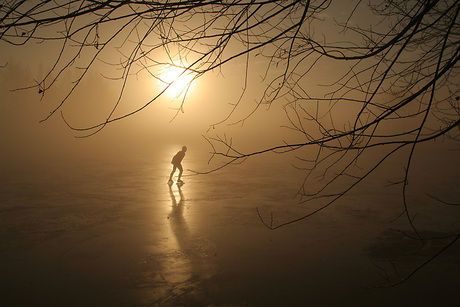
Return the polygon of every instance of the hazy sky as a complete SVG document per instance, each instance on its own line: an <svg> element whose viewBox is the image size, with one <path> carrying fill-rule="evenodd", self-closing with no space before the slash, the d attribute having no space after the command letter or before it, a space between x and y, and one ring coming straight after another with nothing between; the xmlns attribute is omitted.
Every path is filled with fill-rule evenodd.
<svg viewBox="0 0 460 307"><path fill-rule="evenodd" d="M238 59L218 70L205 75L196 80L190 90L183 112L176 117L179 100L172 101L173 95L168 93L140 113L122 121L110 125L97 135L88 139L73 139L79 133L69 130L58 112L45 123L37 123L57 106L66 94L76 77L75 70L70 70L61 75L56 85L42 97L36 89L14 92L9 90L34 84L46 74L59 54L59 42L48 41L43 43L31 42L24 46L12 46L0 41L2 52L1 66L7 64L0 72L1 108L1 138L10 144L4 153L14 157L19 152L29 155L32 151L36 155L41 152L49 153L57 149L71 152L78 148L85 148L90 144L104 148L112 146L119 147L138 146L146 149L166 143L181 144L203 142L202 134L206 134L210 126L225 119L240 96L245 83L245 58ZM112 77L117 75L117 69L96 62L95 69L91 70L77 89L60 110L70 124L79 127L90 126L102 122L110 111L119 94L121 83L100 76ZM284 134L277 128L285 123L282 109L277 104L269 110L256 114L244 124L243 138L236 138L238 142L246 142L254 146L254 140L278 143L282 139L273 137ZM161 85L158 81L144 74L140 74L135 78L131 78L126 87L124 98L121 103L117 115L129 112L142 105L160 91ZM243 99L245 106L228 119L227 123L232 123L242 119L261 97L266 85L262 79L268 60L259 58L252 58L248 73L247 90ZM212 136L218 133L237 134L241 129L241 125L231 126L222 125L217 129L213 129L207 134Z"/></svg>
<svg viewBox="0 0 460 307"><path fill-rule="evenodd" d="M269 108L262 106L260 112L254 114L243 124L227 126L244 118L262 96L267 84L262 78L267 66L267 59L253 55L250 60L247 89L242 101L245 105L229 118L226 123L208 131L211 126L226 118L239 98L245 85L245 58L238 59L218 70L206 74L195 81L184 106L184 113L176 111L181 101L167 93L150 106L134 116L109 125L98 134L89 138L75 139L80 133L68 129L58 111L47 122L37 123L57 106L66 94L76 77L76 70L70 70L61 75L57 84L42 97L36 89L14 92L9 90L33 84L47 73L59 53L59 42L49 42L39 43L32 41L25 46L12 46L0 41L1 54L0 65L6 65L0 72L1 109L0 120L0 136L3 142L10 145L1 154L16 158L19 153L27 155L49 154L61 155L60 152L74 153L78 149L86 152L99 150L139 148L148 151L164 144L199 144L206 145L201 135L213 136L220 135L235 136L235 144L243 144L247 150L256 150L265 146L281 144L283 140L294 141L300 136L279 127L287 123L282 106L283 100ZM120 92L121 82L103 78L117 76L117 69L102 63L97 63L60 110L68 123L76 127L84 127L104 122ZM115 115L120 115L141 106L158 93L161 87L158 81L143 72L130 78L125 89L125 94ZM333 20L344 21L358 1L333 1L333 6L320 16L324 18L323 27L315 28L315 34L329 41L340 40L338 29L331 26ZM340 66L324 60L303 81L302 87L312 96L321 96L328 89L318 85L331 83L334 76L348 65ZM348 24L370 22L370 15L358 10ZM281 72L283 67L271 69L271 76ZM104 54L105 58L117 58L112 54ZM341 116L346 117L345 111Z"/></svg>

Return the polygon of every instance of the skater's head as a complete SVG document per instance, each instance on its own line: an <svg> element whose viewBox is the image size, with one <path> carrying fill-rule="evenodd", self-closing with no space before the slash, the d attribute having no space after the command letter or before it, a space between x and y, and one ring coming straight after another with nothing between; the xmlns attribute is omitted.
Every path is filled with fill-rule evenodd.
<svg viewBox="0 0 460 307"><path fill-rule="evenodd" d="M183 146L182 149L183 152L186 152L187 151L187 147L185 146Z"/></svg>

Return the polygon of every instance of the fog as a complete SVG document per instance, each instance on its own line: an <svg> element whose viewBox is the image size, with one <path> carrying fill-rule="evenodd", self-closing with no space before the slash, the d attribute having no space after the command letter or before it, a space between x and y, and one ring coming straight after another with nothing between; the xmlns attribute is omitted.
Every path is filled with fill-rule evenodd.
<svg viewBox="0 0 460 307"><path fill-rule="evenodd" d="M144 71L132 72L126 84L119 80L120 70L97 61L76 89L71 89L78 77L79 69L64 71L50 89L40 93L37 87L27 90L45 76L59 54L59 44L52 42L18 47L2 45L0 76L0 224L0 264L2 293L0 305L93 306L369 306L450 305L458 300L456 289L459 282L459 244L453 246L400 287L381 287L402 276L410 274L449 243L459 226L459 183L458 143L446 137L419 144L411 160L408 184L404 187L400 184L404 178L411 150L409 146L390 156L362 182L330 206L325 205L379 162L391 146L369 147L350 172L329 184L356 156L349 154L336 162L311 164L319 157L318 146L307 146L285 154L267 152L206 175L195 175L219 167L227 160L220 156L211 159L213 149L205 138L219 137L243 154L281 145L307 141L306 135L318 137L329 131L344 131L353 125L363 105L336 100L322 104L309 101L303 107L327 124L320 126L288 108L295 96L281 96L274 104L265 103L267 82L284 72L284 68L273 66L266 76L267 59L251 54L247 72L244 58L196 78L184 102L169 92L152 101L165 85ZM325 59L302 80L305 97L325 97L334 76L349 69L348 63L335 65ZM403 118L410 110L402 108L398 114L402 119L380 123L374 134L407 131L420 124L419 117ZM172 156L185 145L189 148L183 161L185 185L177 182L177 174L168 185ZM324 188L329 194L304 203L298 192L306 194ZM86 129L132 112L136 114L108 123L100 130ZM302 122L302 131L293 129L287 114ZM332 123L327 121L329 108L337 101ZM438 119L428 118L428 127L437 129ZM334 18L345 18L349 15L338 9ZM322 148L321 162L332 150ZM357 11L357 19L365 22L365 13ZM427 239L417 240L414 227ZM337 140L345 150L347 138ZM332 15L321 14L322 19L332 21ZM288 223L275 231L268 228ZM410 213L410 222L404 212L406 207ZM310 169L312 180L305 181ZM386 93L381 99L394 99ZM318 34L331 32L320 28Z"/></svg>
<svg viewBox="0 0 460 307"><path fill-rule="evenodd" d="M233 124L248 115L256 104L244 106L235 113L224 123L218 124L227 117L243 91L233 90L240 87L243 81L237 78L230 82L225 76L209 74L197 80L193 90L189 93L182 111L178 110L181 100L166 96L152 103L142 111L122 120L110 124L94 135L87 137L93 130L81 132L70 129L65 122L76 128L83 128L99 124L104 121L112 109L120 92L120 82L109 80L94 72L89 74L58 111L45 121L41 122L58 106L69 90L75 77L68 73L63 75L53 87L43 95L37 92L37 88L17 90L31 85L43 75L44 65L37 67L19 63L13 59L0 72L1 109L0 136L5 146L2 152L2 160L8 161L8 165L43 159L51 160L55 159L62 160L78 157L114 156L134 154L151 154L171 145L182 146L182 144L194 147L197 152L207 154L212 149L203 137L226 136L233 139L236 147L247 152L277 145L288 139L294 139L288 130L280 127L287 122L280 105L269 108L265 106L243 123ZM128 85L116 115L120 115L131 112L151 99L152 95L158 92L159 85L147 78L139 78ZM255 99L264 88L259 86L245 94L248 100ZM243 67L230 69L229 76L238 75Z"/></svg>

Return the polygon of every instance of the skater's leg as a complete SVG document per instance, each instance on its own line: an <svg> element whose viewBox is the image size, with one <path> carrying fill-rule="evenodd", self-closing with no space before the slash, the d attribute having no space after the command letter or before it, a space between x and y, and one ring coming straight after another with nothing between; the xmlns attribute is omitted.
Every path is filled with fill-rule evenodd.
<svg viewBox="0 0 460 307"><path fill-rule="evenodd" d="M173 165L173 168L168 181L172 181L172 178L176 170L176 165Z"/></svg>
<svg viewBox="0 0 460 307"><path fill-rule="evenodd" d="M182 165L180 164L178 165L177 166L178 170L179 168L178 182L181 182L181 178L183 171Z"/></svg>

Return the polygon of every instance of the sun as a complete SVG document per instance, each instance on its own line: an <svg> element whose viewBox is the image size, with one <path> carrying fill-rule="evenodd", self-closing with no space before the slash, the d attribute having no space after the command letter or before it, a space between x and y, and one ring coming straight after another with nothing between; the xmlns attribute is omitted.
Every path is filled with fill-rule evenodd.
<svg viewBox="0 0 460 307"><path fill-rule="evenodd" d="M189 94L192 87L194 77L194 73L189 71L184 67L176 66L169 64L165 66L164 70L160 72L159 79L163 88L165 88L165 94L174 99L180 98L187 94Z"/></svg>

